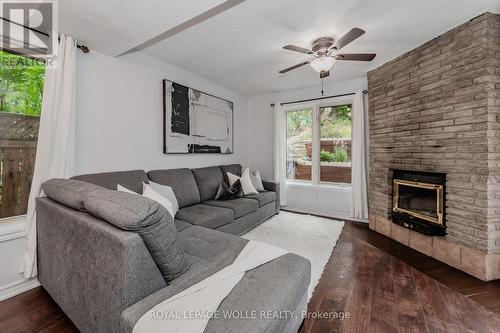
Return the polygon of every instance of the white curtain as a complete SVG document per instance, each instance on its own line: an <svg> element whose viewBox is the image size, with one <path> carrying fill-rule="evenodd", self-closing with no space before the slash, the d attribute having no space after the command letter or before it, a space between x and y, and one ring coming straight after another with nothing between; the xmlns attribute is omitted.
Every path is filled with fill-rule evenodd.
<svg viewBox="0 0 500 333"><path fill-rule="evenodd" d="M352 139L352 195L350 213L351 217L355 218L368 219L367 167L367 115L365 114L364 99L364 93L360 90L355 93L352 109L352 120L353 118L352 131L353 134Z"/></svg>
<svg viewBox="0 0 500 333"><path fill-rule="evenodd" d="M281 102L276 102L274 106L274 175L275 181L278 181L280 185L280 205L285 207L286 203L286 137L285 133L286 129L286 118L285 113L281 105Z"/></svg>
<svg viewBox="0 0 500 333"><path fill-rule="evenodd" d="M75 172L75 96L77 53L76 41L71 37L61 35L56 68L46 70L40 124L34 172L28 204L27 219L26 223L27 237L23 268L25 277L30 278L37 275L36 243L36 218L35 199L43 195L41 184L49 179L57 177L66 178L73 176Z"/></svg>

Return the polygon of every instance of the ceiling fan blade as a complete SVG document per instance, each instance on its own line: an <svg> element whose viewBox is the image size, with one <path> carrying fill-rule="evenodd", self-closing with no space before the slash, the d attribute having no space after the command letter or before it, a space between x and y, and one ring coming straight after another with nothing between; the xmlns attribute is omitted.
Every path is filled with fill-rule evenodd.
<svg viewBox="0 0 500 333"><path fill-rule="evenodd" d="M306 65L310 63L310 61L306 61L284 69L278 72L281 74L283 74L293 70L301 67Z"/></svg>
<svg viewBox="0 0 500 333"><path fill-rule="evenodd" d="M377 54L336 54L335 57L336 60L340 60L359 61L370 61L374 59L376 55Z"/></svg>
<svg viewBox="0 0 500 333"><path fill-rule="evenodd" d="M321 71L320 74L320 78L325 78L329 76L330 74L330 72L328 71Z"/></svg>
<svg viewBox="0 0 500 333"><path fill-rule="evenodd" d="M283 47L285 49L302 53L307 54L314 54L314 51L297 46L293 45L287 45Z"/></svg>
<svg viewBox="0 0 500 333"><path fill-rule="evenodd" d="M342 49L345 46L353 41L358 38L365 33L365 31L361 29L357 28L353 28L347 33L342 37L335 41L331 48L335 48L338 50Z"/></svg>

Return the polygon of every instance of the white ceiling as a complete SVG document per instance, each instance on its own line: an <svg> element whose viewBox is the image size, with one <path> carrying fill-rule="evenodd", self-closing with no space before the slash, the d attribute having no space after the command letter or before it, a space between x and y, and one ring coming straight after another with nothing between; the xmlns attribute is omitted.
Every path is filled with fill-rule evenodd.
<svg viewBox="0 0 500 333"><path fill-rule="evenodd" d="M368 71L412 49L462 23L487 11L500 13L500 0L378 0L374 1L358 0L246 0L245 2L142 51L150 55L209 79L249 96L319 85L318 75L309 66L283 75L278 74L278 70L308 59L309 56L281 49L286 43L309 47L312 40L322 36L340 37L354 26L366 30L366 34L344 48L342 52L376 53L377 57L371 63L353 62L336 62L332 74L324 84L363 77ZM222 0L151 0L147 1L131 0L62 0L60 4L60 30L86 42L92 49L115 56L223 2Z"/></svg>
<svg viewBox="0 0 500 333"><path fill-rule="evenodd" d="M224 2L223 0L119 0L60 0L59 5L59 30L87 43L91 48L110 55L116 56L169 29Z"/></svg>

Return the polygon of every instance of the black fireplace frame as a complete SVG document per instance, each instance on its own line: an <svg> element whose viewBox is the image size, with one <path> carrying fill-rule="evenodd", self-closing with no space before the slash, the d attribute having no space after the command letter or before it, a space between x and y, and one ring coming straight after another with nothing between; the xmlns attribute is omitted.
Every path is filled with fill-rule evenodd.
<svg viewBox="0 0 500 333"><path fill-rule="evenodd" d="M393 203L392 207L392 211L391 215L393 223L429 236L446 236L446 173L428 172L404 170L392 170L392 174L393 176L391 180L392 189L391 198L394 196L394 180L402 180L412 182L416 182L440 185L443 187L442 220L442 224L434 223L403 212L395 211Z"/></svg>

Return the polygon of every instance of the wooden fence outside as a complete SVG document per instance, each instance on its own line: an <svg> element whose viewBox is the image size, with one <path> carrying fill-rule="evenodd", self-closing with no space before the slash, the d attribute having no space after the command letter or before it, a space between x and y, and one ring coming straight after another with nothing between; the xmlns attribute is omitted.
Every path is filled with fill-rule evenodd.
<svg viewBox="0 0 500 333"><path fill-rule="evenodd" d="M38 117L0 113L0 218L8 217L25 214L27 211L27 203L34 169L39 119Z"/></svg>
<svg viewBox="0 0 500 333"><path fill-rule="evenodd" d="M352 148L352 140L350 139L321 139L321 144L320 142L321 147L320 150L324 150L330 152L336 152L334 151L340 148L344 148L347 152L350 160ZM307 155L310 159L312 156L312 142L308 141L305 142L306 152Z"/></svg>
<svg viewBox="0 0 500 333"><path fill-rule="evenodd" d="M351 166L349 165L344 166L340 165L320 165L320 182L347 183L351 183ZM292 179L305 180L312 180L312 169L311 165L295 164L293 171Z"/></svg>

